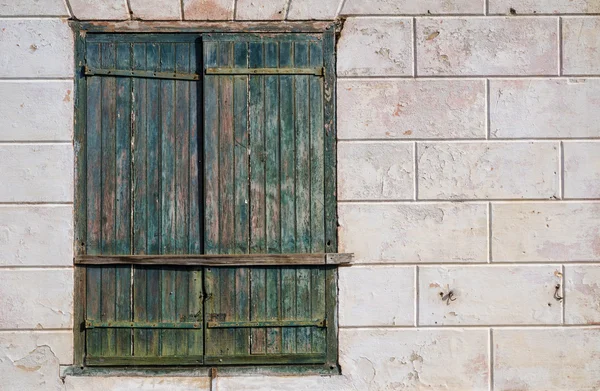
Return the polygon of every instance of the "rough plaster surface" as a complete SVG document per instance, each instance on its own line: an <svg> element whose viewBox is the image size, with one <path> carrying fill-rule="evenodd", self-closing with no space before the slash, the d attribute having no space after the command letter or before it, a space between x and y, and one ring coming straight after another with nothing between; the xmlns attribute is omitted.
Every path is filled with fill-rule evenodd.
<svg viewBox="0 0 600 391"><path fill-rule="evenodd" d="M181 4L180 0L129 0L130 9L132 18L137 18L145 20L177 20L181 19Z"/></svg>
<svg viewBox="0 0 600 391"><path fill-rule="evenodd" d="M10 184L10 186L0 186L0 202L68 202L73 200L73 147L69 144L0 144L0 183Z"/></svg>
<svg viewBox="0 0 600 391"><path fill-rule="evenodd" d="M547 17L518 18L505 18L497 17L472 19L462 18L426 18L418 19L416 27L417 55L417 75L556 75L558 71L558 24L556 19Z"/></svg>
<svg viewBox="0 0 600 391"><path fill-rule="evenodd" d="M73 61L74 53L72 32L65 19L11 19L0 19L0 53L4 53L0 57L0 78L32 78L73 77ZM3 55L8 52L11 55Z"/></svg>
<svg viewBox="0 0 600 391"><path fill-rule="evenodd" d="M292 0L290 2L288 14L288 19L293 20L322 19L330 20L335 18L340 0Z"/></svg>
<svg viewBox="0 0 600 391"><path fill-rule="evenodd" d="M412 20L407 18L385 18L381 19L365 18L347 19L338 42L338 55L337 72L338 76L370 76L375 75L398 76L411 76L413 71L412 58Z"/></svg>
<svg viewBox="0 0 600 391"><path fill-rule="evenodd" d="M483 0L448 0L444 1L434 0L422 0L418 1L410 0L347 0L341 13L345 15L378 14L477 14L482 15L484 8Z"/></svg>
<svg viewBox="0 0 600 391"><path fill-rule="evenodd" d="M547 142L542 143L439 143L419 143L417 154L418 174L418 196L423 199L484 199L503 198L507 199L530 198L536 199L545 198L556 198L559 191L559 144ZM514 176L520 177L519 181L514 181Z"/></svg>
<svg viewBox="0 0 600 391"><path fill-rule="evenodd" d="M407 80L343 80L338 80L338 137L342 139L430 139L445 138L450 139L485 138L485 82L478 80L421 80L417 79ZM375 110L363 110L370 105Z"/></svg>
<svg viewBox="0 0 600 391"><path fill-rule="evenodd" d="M566 198L600 198L600 142L564 142L564 192Z"/></svg>
<svg viewBox="0 0 600 391"><path fill-rule="evenodd" d="M127 391L131 390L146 391L210 391L210 379L206 377L159 377L157 378L149 377L74 377L69 376L65 380L65 386L64 391Z"/></svg>
<svg viewBox="0 0 600 391"><path fill-rule="evenodd" d="M490 137L495 138L559 138L600 137L600 79L548 79L490 80Z"/></svg>
<svg viewBox="0 0 600 391"><path fill-rule="evenodd" d="M0 274L0 296L2 300L2 310L0 314L0 329L40 329L49 328L53 329L66 328L72 328L73 294L73 271L69 269L3 269Z"/></svg>
<svg viewBox="0 0 600 391"><path fill-rule="evenodd" d="M233 2L230 0L183 0L184 16L186 20L229 20L233 19Z"/></svg>
<svg viewBox="0 0 600 391"><path fill-rule="evenodd" d="M521 390L525 391L542 390L553 391L576 390L596 390L600 382L600 367L597 360L600 355L600 329L567 328L563 329L531 329L527 330L505 329L493 329L494 355L494 390L498 391Z"/></svg>
<svg viewBox="0 0 600 391"><path fill-rule="evenodd" d="M0 134L0 141L30 141L34 140L47 141L72 141L73 115L73 81L50 81L46 82L28 81L0 81L0 116L2 120L2 130Z"/></svg>
<svg viewBox="0 0 600 391"><path fill-rule="evenodd" d="M511 7L515 14L558 14L581 13L596 13L600 12L600 2L593 0L569 0L567 1L561 0L489 0L489 10L490 14L511 14Z"/></svg>
<svg viewBox="0 0 600 391"><path fill-rule="evenodd" d="M48 206L0 206L0 266L72 266L73 238L73 209L70 205Z"/></svg>
<svg viewBox="0 0 600 391"><path fill-rule="evenodd" d="M0 331L0 356L3 356L13 361L17 361L26 356L37 348L44 346L48 346L52 350L52 354L57 357L61 365L67 365L72 364L73 335L70 330L51 331L37 330L35 331Z"/></svg>
<svg viewBox="0 0 600 391"><path fill-rule="evenodd" d="M584 18L567 18L562 21L563 57L563 72L567 75L596 75L600 73L600 37L598 34L600 27L600 17Z"/></svg>
<svg viewBox="0 0 600 391"><path fill-rule="evenodd" d="M487 258L487 206L483 204L472 204L466 203L458 204L444 203L422 204L407 203L395 204L342 204L338 206L339 220L340 252L354 253L356 263L401 263L442 262L482 262Z"/></svg>
<svg viewBox="0 0 600 391"><path fill-rule="evenodd" d="M356 390L370 391L407 389L412 390L442 389L455 390L487 390L489 361L488 352L488 330L428 330L359 329L355 330L349 329L340 331L340 361Z"/></svg>
<svg viewBox="0 0 600 391"><path fill-rule="evenodd" d="M414 285L415 273L415 267L389 266L391 267L364 267L344 268L340 270L339 277L340 302L339 321L341 326L371 326L414 325L414 311L411 311L415 298L415 289ZM373 289L374 285L380 289ZM366 313L373 315L366 317Z"/></svg>
<svg viewBox="0 0 600 391"><path fill-rule="evenodd" d="M67 9L64 0L21 0L17 1L13 0L0 0L0 16L27 16L31 15L44 16L68 16Z"/></svg>
<svg viewBox="0 0 600 391"><path fill-rule="evenodd" d="M538 261L557 262L600 261L600 203L561 203L501 203L492 205L492 256L494 261L505 262L517 262Z"/></svg>
<svg viewBox="0 0 600 391"><path fill-rule="evenodd" d="M534 266L495 266L419 267L419 325L442 325L559 324L561 320L561 303L554 299L555 285L561 283L560 267L550 265ZM453 295L451 302L442 298L451 291Z"/></svg>
<svg viewBox="0 0 600 391"><path fill-rule="evenodd" d="M382 142L354 143L339 143L338 145L338 200L345 200L412 199L414 191L413 179L414 175L413 164L414 160L412 144L393 144Z"/></svg>
<svg viewBox="0 0 600 391"><path fill-rule="evenodd" d="M569 298L565 302L565 321L569 324L600 324L600 300L597 299L600 295L600 268L596 265L567 265L565 268L565 296Z"/></svg>
<svg viewBox="0 0 600 391"><path fill-rule="evenodd" d="M252 0L237 0L236 20L281 20L285 18L288 4L288 0L271 0L267 2Z"/></svg>
<svg viewBox="0 0 600 391"><path fill-rule="evenodd" d="M71 6L74 16L79 19L86 20L124 20L130 17L127 7L127 0L68 0Z"/></svg>

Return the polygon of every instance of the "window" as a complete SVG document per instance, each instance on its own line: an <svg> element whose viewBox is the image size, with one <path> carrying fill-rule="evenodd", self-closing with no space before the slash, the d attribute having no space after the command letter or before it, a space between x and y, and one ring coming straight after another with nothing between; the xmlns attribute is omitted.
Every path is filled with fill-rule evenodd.
<svg viewBox="0 0 600 391"><path fill-rule="evenodd" d="M76 364L88 366L160 365L258 365L305 364L333 368L337 366L337 265L348 260L337 251L336 230L333 30L316 33L254 34L224 33L136 34L88 32L77 36L76 197Z"/></svg>

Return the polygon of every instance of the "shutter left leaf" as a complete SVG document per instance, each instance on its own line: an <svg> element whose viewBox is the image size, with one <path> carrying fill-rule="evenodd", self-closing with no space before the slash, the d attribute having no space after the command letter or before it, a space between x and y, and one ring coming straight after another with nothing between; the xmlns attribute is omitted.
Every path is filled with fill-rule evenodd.
<svg viewBox="0 0 600 391"><path fill-rule="evenodd" d="M198 176L198 83L191 75L197 74L197 37L188 35L149 36L125 34L88 34L86 45L86 83L87 87L86 150L87 238L85 246L87 255L196 254L201 252L200 191ZM103 365L145 364L150 365L202 364L203 345L202 328L202 268L158 266L87 266L85 327L86 331L86 365Z"/></svg>

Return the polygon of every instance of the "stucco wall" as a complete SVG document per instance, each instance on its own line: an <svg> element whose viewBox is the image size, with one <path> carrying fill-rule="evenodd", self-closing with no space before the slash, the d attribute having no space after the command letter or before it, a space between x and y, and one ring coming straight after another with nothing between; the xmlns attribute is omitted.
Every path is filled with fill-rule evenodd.
<svg viewBox="0 0 600 391"><path fill-rule="evenodd" d="M338 45L338 98L340 251L356 253L356 265L340 271L340 360L344 376L216 378L211 390L596 390L600 385L600 326L600 241L600 2L595 0L72 0L0 0L0 390L208 390L212 386L207 378L59 378L59 366L72 363L73 111L73 42L67 19L123 20L128 18L154 20L293 20L347 18ZM440 300L452 289L455 301Z"/></svg>

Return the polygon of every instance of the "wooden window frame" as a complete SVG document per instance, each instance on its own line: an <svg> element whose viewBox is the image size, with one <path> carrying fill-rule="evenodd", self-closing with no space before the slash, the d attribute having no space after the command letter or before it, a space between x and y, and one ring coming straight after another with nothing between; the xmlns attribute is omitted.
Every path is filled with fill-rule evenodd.
<svg viewBox="0 0 600 391"><path fill-rule="evenodd" d="M318 265L326 266L326 287L328 296L338 298L338 266L349 263L351 257L337 254L337 215L336 180L337 174L336 159L336 113L335 44L340 25L336 22L140 22L133 21L119 22L81 22L71 21L71 26L74 34L75 48L74 84L75 90L74 142L75 152L74 249L74 365L65 370L65 374L91 375L104 374L145 374L162 375L169 374L216 375L215 365L198 365L194 367L169 366L153 367L119 367L109 368L85 366L85 314L86 264L141 264L182 265L212 266ZM323 35L324 67L322 72L324 80L324 98L323 102L326 150L325 154L326 196L325 221L326 253L309 255L299 254L284 256L275 254L247 256L224 256L204 255L180 257L168 256L157 256L87 257L85 251L86 225L86 188L85 183L86 163L85 159L86 147L85 133L86 129L86 73L93 71L85 68L85 57L86 37L87 33L134 33L161 34L196 33L200 34L221 33L259 34L282 33L318 33ZM329 318L333 319L332 332L328 332L327 364L253 365L219 366L219 373L232 375L248 373L281 374L339 374L338 355L338 319L336 306L331 314L327 308Z"/></svg>

